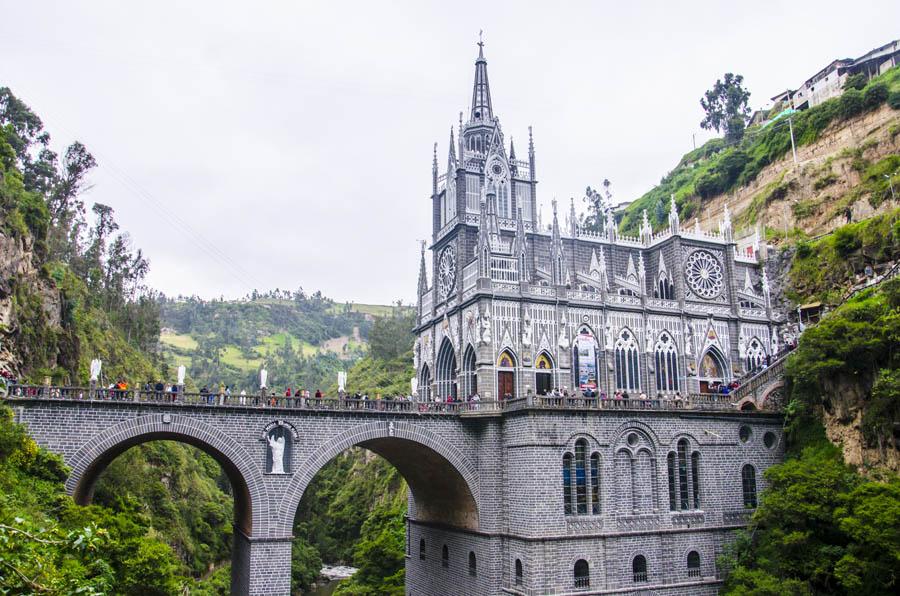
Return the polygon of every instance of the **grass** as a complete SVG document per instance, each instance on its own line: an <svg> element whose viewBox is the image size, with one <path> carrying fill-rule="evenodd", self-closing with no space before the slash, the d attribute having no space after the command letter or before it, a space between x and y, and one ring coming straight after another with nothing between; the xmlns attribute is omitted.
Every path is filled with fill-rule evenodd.
<svg viewBox="0 0 900 596"><path fill-rule="evenodd" d="M199 344L190 334L183 334L173 333L169 331L163 331L160 336L160 341L164 344L183 350L191 351L196 350Z"/></svg>

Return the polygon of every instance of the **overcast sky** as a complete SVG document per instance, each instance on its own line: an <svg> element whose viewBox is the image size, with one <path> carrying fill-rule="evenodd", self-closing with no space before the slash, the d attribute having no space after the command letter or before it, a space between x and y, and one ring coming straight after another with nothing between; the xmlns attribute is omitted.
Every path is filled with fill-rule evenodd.
<svg viewBox="0 0 900 596"><path fill-rule="evenodd" d="M254 288L317 289L341 301L380 302L414 299L418 262L417 239L430 238L431 158L435 140L444 167L450 128L469 106L479 28L483 29L494 110L524 158L529 124L534 127L539 197L547 214L551 198L581 197L585 186L610 178L617 201L635 199L654 185L693 144L710 136L699 128L701 94L727 71L743 74L755 109L785 87L795 88L835 57L855 57L900 36L900 2L590 2L240 2L55 2L6 0L0 13L0 80L41 115L58 151L75 138L85 143L99 161L86 201L107 203L151 261L150 285L169 294L239 297Z"/></svg>

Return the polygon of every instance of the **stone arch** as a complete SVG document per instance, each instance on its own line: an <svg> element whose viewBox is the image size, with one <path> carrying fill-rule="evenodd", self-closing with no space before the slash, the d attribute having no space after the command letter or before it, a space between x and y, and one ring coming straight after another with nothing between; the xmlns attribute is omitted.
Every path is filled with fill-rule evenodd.
<svg viewBox="0 0 900 596"><path fill-rule="evenodd" d="M279 509L278 529L288 535L292 530L294 517L303 494L319 470L335 457L350 447L359 446L378 454L395 466L410 487L417 517L421 520L474 530L479 529L479 505L481 501L476 469L464 454L447 440L433 432L412 423L397 421L382 421L353 427L337 435L314 451L299 465L288 486Z"/></svg>
<svg viewBox="0 0 900 596"><path fill-rule="evenodd" d="M80 505L90 503L97 478L113 460L129 448L142 443L158 440L171 440L189 444L202 450L218 461L225 471L233 487L235 504L235 525L248 536L259 534L267 518L267 500L264 495L261 471L250 454L230 436L203 422L184 416L172 414L153 414L124 421L108 428L90 438L66 463L72 468L66 483L66 489Z"/></svg>
<svg viewBox="0 0 900 596"><path fill-rule="evenodd" d="M765 388L765 389L757 403L757 407L760 409L776 409L781 406L784 399L785 384L783 380L772 383L772 384Z"/></svg>

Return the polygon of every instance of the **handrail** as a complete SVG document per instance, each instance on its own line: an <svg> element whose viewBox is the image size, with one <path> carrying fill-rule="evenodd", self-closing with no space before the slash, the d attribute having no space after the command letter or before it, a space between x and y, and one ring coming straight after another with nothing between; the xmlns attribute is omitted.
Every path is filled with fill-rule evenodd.
<svg viewBox="0 0 900 596"><path fill-rule="evenodd" d="M269 408L314 411L373 412L403 414L473 415L494 415L526 409L604 410L719 410L734 410L740 398L736 391L729 394L689 394L682 397L627 398L606 398L575 396L530 396L501 400L487 400L450 402L412 401L405 399L369 399L326 397L317 398L255 394L251 395L238 395L133 389L124 390L104 388L64 387L41 385L11 385L5 399L10 401L23 400L73 401L90 403L153 404L161 406L184 407L265 409Z"/></svg>

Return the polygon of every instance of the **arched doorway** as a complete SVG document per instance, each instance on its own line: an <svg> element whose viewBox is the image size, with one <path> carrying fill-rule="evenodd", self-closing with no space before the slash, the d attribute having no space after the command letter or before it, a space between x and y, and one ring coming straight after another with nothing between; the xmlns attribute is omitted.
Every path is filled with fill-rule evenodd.
<svg viewBox="0 0 900 596"><path fill-rule="evenodd" d="M553 362L549 354L544 351L539 354L535 360L534 369L535 367L535 390L537 395L547 395L553 388Z"/></svg>
<svg viewBox="0 0 900 596"><path fill-rule="evenodd" d="M437 395L441 400L445 400L451 396L455 400L457 396L456 358L452 344L449 339L445 338L442 343L438 355L436 363L436 377L435 388Z"/></svg>
<svg viewBox="0 0 900 596"><path fill-rule="evenodd" d="M497 394L498 399L513 399L516 395L515 371L516 365L516 359L509 349L501 351L496 363L497 371Z"/></svg>
<svg viewBox="0 0 900 596"><path fill-rule="evenodd" d="M463 356L462 378L461 378L464 397L468 397L478 392L476 368L476 356L475 351L472 345L468 345Z"/></svg>
<svg viewBox="0 0 900 596"><path fill-rule="evenodd" d="M720 385L725 382L727 375L727 367L725 359L720 350L716 347L712 345L703 355L700 360L698 373L698 377L701 393L717 393Z"/></svg>

